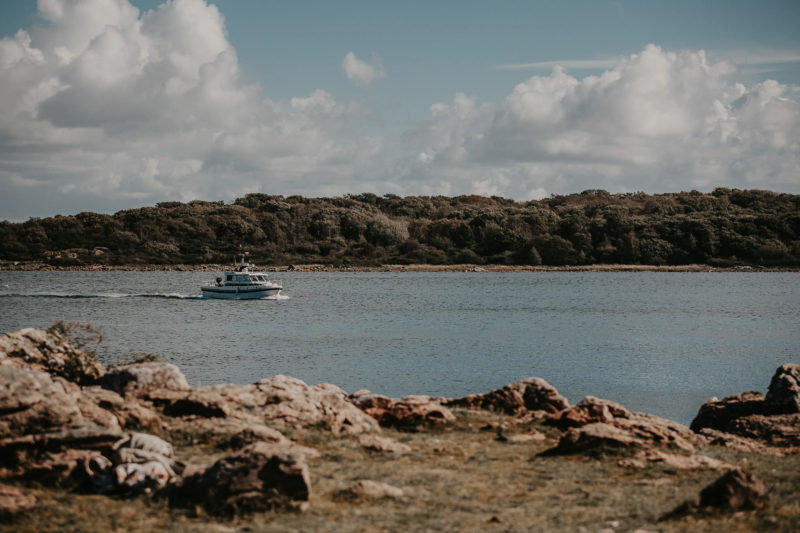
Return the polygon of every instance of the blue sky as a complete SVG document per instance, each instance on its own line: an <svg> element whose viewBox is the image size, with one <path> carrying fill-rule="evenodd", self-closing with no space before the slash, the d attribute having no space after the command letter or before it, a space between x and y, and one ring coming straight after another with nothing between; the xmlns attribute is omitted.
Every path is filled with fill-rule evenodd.
<svg viewBox="0 0 800 533"><path fill-rule="evenodd" d="M522 200L591 188L652 193L721 186L800 192L800 110L800 2L664 1L456 2L202 1L52 0L28 1L0 2L0 183L8 193L0 201L0 220L87 210L109 211L167 200L224 199L254 191L319 196L363 192L407 194L496 194Z"/></svg>

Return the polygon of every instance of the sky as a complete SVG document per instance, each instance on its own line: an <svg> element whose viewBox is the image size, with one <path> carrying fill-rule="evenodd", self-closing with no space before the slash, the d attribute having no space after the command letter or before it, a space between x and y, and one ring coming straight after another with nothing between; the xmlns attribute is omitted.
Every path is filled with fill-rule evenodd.
<svg viewBox="0 0 800 533"><path fill-rule="evenodd" d="M22 221L34 216L114 211L168 201L231 200L251 192L286 195L331 196L365 192L406 195L495 195L522 201L589 190L657 193L730 187L800 193L800 1L577 1L418 1L68 0L19 0L0 3L0 220Z"/></svg>

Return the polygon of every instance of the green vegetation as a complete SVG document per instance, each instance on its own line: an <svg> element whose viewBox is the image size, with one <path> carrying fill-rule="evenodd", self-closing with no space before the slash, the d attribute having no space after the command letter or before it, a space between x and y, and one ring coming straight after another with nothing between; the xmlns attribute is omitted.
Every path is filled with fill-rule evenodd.
<svg viewBox="0 0 800 533"><path fill-rule="evenodd" d="M601 189L521 203L497 197L466 196L406 197L363 194L332 198L309 198L250 194L229 204L221 202L162 202L153 207L126 210L110 215L85 212L78 215L31 219L23 223L0 222L0 261L42 261L55 266L228 263L241 245L258 264L321 263L338 265L431 264L579 265L604 264L680 265L698 263L727 268L735 265L800 266L800 196L767 191L718 188L708 195L697 191L652 195L641 193L611 194Z"/></svg>

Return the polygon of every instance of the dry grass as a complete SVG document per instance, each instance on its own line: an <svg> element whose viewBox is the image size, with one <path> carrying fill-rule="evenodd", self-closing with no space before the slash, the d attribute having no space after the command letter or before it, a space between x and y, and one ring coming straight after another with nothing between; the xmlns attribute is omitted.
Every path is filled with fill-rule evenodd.
<svg viewBox="0 0 800 533"><path fill-rule="evenodd" d="M800 519L800 456L770 457L711 447L701 452L750 470L767 485L771 504L764 510L732 513L714 512L662 522L662 517L722 474L717 471L677 471L655 465L640 471L617 466L618 456L595 459L580 457L537 457L538 453L555 444L556 433L551 433L547 440L521 443L497 441L495 432L479 429L498 419L489 413L460 413L457 426L443 431L403 433L387 430L385 434L412 447L412 453L396 456L366 451L351 437L334 438L321 429L289 431L290 438L321 451L321 457L310 463L313 490L310 508L304 512L269 512L228 520L205 516L201 510L171 510L164 501L144 496L132 499L70 493L62 489L36 488L33 492L39 500L36 510L0 527L4 531L262 531L266 532L309 531L367 532L374 531L630 531L795 531ZM342 497L343 491L360 478L382 481L403 489L404 497L397 499L363 500ZM189 462L210 462L225 454L208 435L203 435L192 445L177 446L180 457ZM527 427L507 427L506 436L525 431Z"/></svg>

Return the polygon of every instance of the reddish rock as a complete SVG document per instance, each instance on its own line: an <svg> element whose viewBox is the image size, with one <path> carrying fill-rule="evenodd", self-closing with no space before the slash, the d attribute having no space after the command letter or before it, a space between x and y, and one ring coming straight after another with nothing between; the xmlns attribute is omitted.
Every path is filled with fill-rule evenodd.
<svg viewBox="0 0 800 533"><path fill-rule="evenodd" d="M154 434L160 434L164 428L158 413L132 400L125 400L115 392L96 386L84 388L82 394L85 401L89 401L101 408L113 414L121 427L128 430L141 431Z"/></svg>
<svg viewBox="0 0 800 533"><path fill-rule="evenodd" d="M71 477L77 480L82 480L89 477L92 461L105 461L104 457L98 450L84 449L70 449L55 453L49 453L40 461L26 468L24 476L26 480L35 480L42 483L52 484Z"/></svg>
<svg viewBox="0 0 800 533"><path fill-rule="evenodd" d="M30 509L34 507L36 502L36 498L23 492L19 489L12 486L0 484L0 517L7 517Z"/></svg>
<svg viewBox="0 0 800 533"><path fill-rule="evenodd" d="M555 414L544 422L548 424L564 429L572 428L594 423L612 423L616 419L627 419L631 417L632 413L619 404L608 400L599 399L592 396L587 396L582 401Z"/></svg>
<svg viewBox="0 0 800 533"><path fill-rule="evenodd" d="M202 472L186 477L172 492L170 500L173 505L186 506L202 505L211 514L236 514L285 507L298 507L309 500L311 490L308 468L302 457L286 446L258 442L220 460Z"/></svg>
<svg viewBox="0 0 800 533"><path fill-rule="evenodd" d="M607 422L596 422L573 428L565 433L554 448L546 451L543 455L561 455L583 453L599 453L612 450L629 450L656 447L661 447L679 450L690 453L694 453L694 448L689 439L693 436L688 428L654 416L641 413L628 413L628 418L613 417Z"/></svg>
<svg viewBox="0 0 800 533"><path fill-rule="evenodd" d="M767 446L755 440L737 435L707 428L703 428L698 432L698 436L702 438L706 444L711 445L719 446L742 451L758 453L768 455L786 455L786 449L776 448Z"/></svg>
<svg viewBox="0 0 800 533"><path fill-rule="evenodd" d="M126 365L114 368L108 371L103 378L102 386L123 396L142 396L151 390L162 389L174 391L187 391L191 388L182 372L175 365L162 362L144 362Z"/></svg>
<svg viewBox="0 0 800 533"><path fill-rule="evenodd" d="M691 423L690 428L694 431L698 431L703 428L707 428L726 431L732 421L740 417L763 413L765 409L763 394L753 391L749 391L737 395L726 397L721 400L714 398L709 399L706 403L701 406L698 413Z"/></svg>
<svg viewBox="0 0 800 533"><path fill-rule="evenodd" d="M607 423L594 423L571 429L563 435L556 446L542 453L542 456L578 454L588 452L601 452L613 449L628 449L640 446L644 443L630 432Z"/></svg>
<svg viewBox="0 0 800 533"><path fill-rule="evenodd" d="M369 434L364 434L359 436L358 443L364 448L375 451L390 453L401 455L410 452L411 448L407 445L396 441L392 439Z"/></svg>
<svg viewBox="0 0 800 533"><path fill-rule="evenodd" d="M206 418L222 418L227 417L232 410L228 407L228 403L222 395L213 391L203 390L198 391L192 391L179 398L175 398L164 405L164 414L175 417L186 416L196 416Z"/></svg>
<svg viewBox="0 0 800 533"><path fill-rule="evenodd" d="M517 415L532 411L542 411L548 413L555 413L567 408L569 404L566 398L559 394L557 390L546 381L540 378L529 378L483 394L473 395L460 398L446 400L443 404L448 407L454 407L477 408L503 412Z"/></svg>
<svg viewBox="0 0 800 533"><path fill-rule="evenodd" d="M691 429L699 433L706 429L715 430L757 440L772 446L781 446L788 447L800 445L800 365L786 363L777 369L771 380L768 393L766 397L756 392L748 392L718 400L713 398L704 404L691 424Z"/></svg>
<svg viewBox="0 0 800 533"><path fill-rule="evenodd" d="M773 446L800 446L800 413L765 416L761 415L752 415L738 418L729 423L727 428L730 432L747 438L756 439Z"/></svg>
<svg viewBox="0 0 800 533"><path fill-rule="evenodd" d="M25 368L49 373L69 379L85 385L96 383L105 373L105 369L91 356L73 347L67 338L54 331L46 331L33 328L28 328L6 334L0 337L0 366L7 367Z"/></svg>
<svg viewBox="0 0 800 533"><path fill-rule="evenodd" d="M704 455L683 455L668 453L655 449L647 449L636 453L632 458L620 460L618 463L619 466L631 468L644 468L649 464L653 464L665 466L681 470L706 469L731 469L733 467L727 463Z"/></svg>
<svg viewBox="0 0 800 533"><path fill-rule="evenodd" d="M701 490L698 501L700 507L713 507L726 510L757 509L764 507L767 502L766 489L763 483L751 474L735 468L725 474L710 485Z"/></svg>
<svg viewBox="0 0 800 533"><path fill-rule="evenodd" d="M800 365L796 364L784 364L777 369L771 380L765 400L776 413L800 413Z"/></svg>
<svg viewBox="0 0 800 533"><path fill-rule="evenodd" d="M564 429L571 428L560 440L557 446L546 453L553 454L567 454L602 451L609 449L620 449L664 447L693 452L694 448L691 442L694 436L689 428L657 416L629 411L617 403L588 396L577 404L549 418L545 423Z"/></svg>
<svg viewBox="0 0 800 533"><path fill-rule="evenodd" d="M355 497L359 497L367 499L394 498L399 498L403 496L403 490L399 488L383 482L379 482L371 480L358 480L349 487L348 492Z"/></svg>
<svg viewBox="0 0 800 533"><path fill-rule="evenodd" d="M441 404L439 400L426 396L408 396L398 399L377 395L371 395L355 399L355 404L366 413L377 421L381 426L398 428L404 430L415 430L421 427L439 427L454 422L456 418L449 409Z"/></svg>
<svg viewBox="0 0 800 533"><path fill-rule="evenodd" d="M335 434L357 434L380 430L376 421L353 405L344 391L330 384L310 386L299 380L286 376L276 376L248 385L217 385L186 392L167 391L159 390L148 393L147 398L173 416L184 416L222 418L234 419L245 423L262 424L267 423L284 427L326 426Z"/></svg>
<svg viewBox="0 0 800 533"><path fill-rule="evenodd" d="M53 377L46 373L27 369L8 367L0 367L0 435L4 438L17 437L28 434L44 432L83 421L83 416L78 406L80 390L77 386L61 378Z"/></svg>

